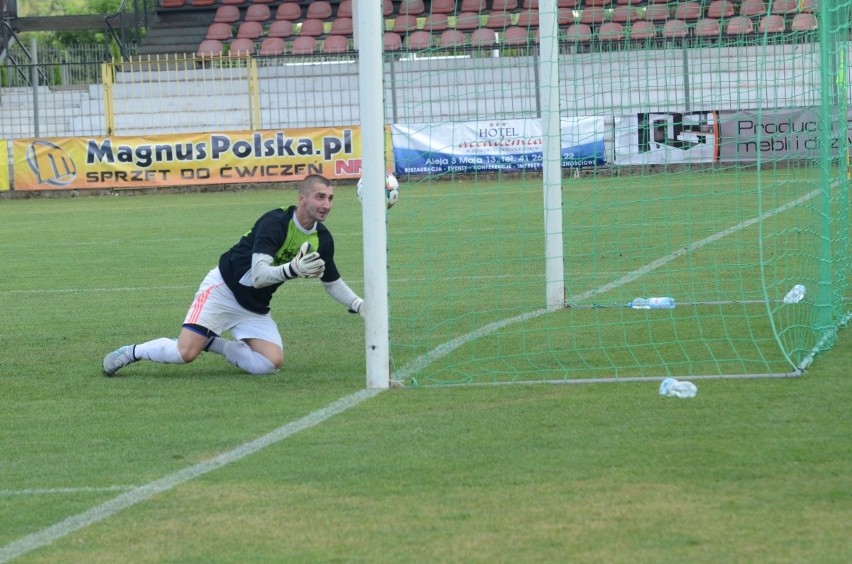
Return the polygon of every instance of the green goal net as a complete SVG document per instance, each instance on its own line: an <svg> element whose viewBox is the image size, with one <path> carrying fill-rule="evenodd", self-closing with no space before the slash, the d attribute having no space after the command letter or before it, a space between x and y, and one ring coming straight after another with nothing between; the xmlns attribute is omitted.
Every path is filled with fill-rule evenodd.
<svg viewBox="0 0 852 564"><path fill-rule="evenodd" d="M679 20L679 3L669 1L665 18L652 19L655 3L634 4L633 19L616 25L619 2L604 7L601 20L586 25L582 1L572 10L570 22L552 14L558 38L549 37L543 3L540 28L526 22L520 9L509 16L512 29L500 29L480 47L470 31L461 46L448 46L436 32L424 50L387 55L395 171L402 185L400 202L388 213L388 266L392 371L396 379L412 385L465 384L643 378L789 375L802 373L819 352L832 346L850 316L848 163L849 141L849 2L798 3L788 12L775 14L768 0L763 13L741 16L741 2L732 15L711 19L703 2L699 18ZM637 298L672 298L675 307L635 307ZM554 286L562 292L557 307L551 298ZM556 170L556 191L548 190Z"/></svg>

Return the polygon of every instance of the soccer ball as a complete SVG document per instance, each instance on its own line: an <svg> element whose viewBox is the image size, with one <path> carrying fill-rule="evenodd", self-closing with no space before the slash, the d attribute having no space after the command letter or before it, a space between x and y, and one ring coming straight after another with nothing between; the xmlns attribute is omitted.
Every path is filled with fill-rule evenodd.
<svg viewBox="0 0 852 564"><path fill-rule="evenodd" d="M386 202L388 210L395 205L399 197L399 183L396 177L392 174L388 173L385 180ZM356 194L359 201L363 203L362 189L364 191L363 182L364 180L362 176L359 180L357 184Z"/></svg>

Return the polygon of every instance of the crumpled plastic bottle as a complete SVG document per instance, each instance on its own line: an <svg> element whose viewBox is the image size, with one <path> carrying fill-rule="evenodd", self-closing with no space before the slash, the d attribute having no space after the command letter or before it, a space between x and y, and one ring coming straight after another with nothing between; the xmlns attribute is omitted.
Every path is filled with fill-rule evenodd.
<svg viewBox="0 0 852 564"><path fill-rule="evenodd" d="M659 394L662 396L684 398L692 398L696 396L697 392L697 387L694 383L687 381L680 381L674 378L666 378L661 383L659 390Z"/></svg>
<svg viewBox="0 0 852 564"><path fill-rule="evenodd" d="M783 303L788 304L795 304L801 302L805 295L806 291L805 286L801 284L797 284L787 293L783 299Z"/></svg>

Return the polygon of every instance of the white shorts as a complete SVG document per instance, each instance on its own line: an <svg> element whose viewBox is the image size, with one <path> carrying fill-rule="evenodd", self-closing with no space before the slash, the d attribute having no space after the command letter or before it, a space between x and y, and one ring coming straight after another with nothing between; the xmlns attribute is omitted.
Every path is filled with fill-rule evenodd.
<svg viewBox="0 0 852 564"><path fill-rule="evenodd" d="M277 325L269 314L260 314L247 310L237 302L232 292L225 283L217 267L210 271L202 282L187 313L184 324L200 326L220 335L228 330L236 340L251 339L259 339L276 344L283 349L283 343Z"/></svg>

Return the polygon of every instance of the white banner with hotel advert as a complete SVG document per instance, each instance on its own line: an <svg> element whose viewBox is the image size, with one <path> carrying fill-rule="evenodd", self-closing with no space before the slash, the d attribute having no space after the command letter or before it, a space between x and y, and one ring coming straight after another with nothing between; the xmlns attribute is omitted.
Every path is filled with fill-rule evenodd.
<svg viewBox="0 0 852 564"><path fill-rule="evenodd" d="M466 173L495 171L518 172L529 170L541 170L543 157L542 124L540 119L512 119L440 124L404 124L392 126L392 139L396 175L437 174L452 172ZM588 167L606 165L604 143L604 117L561 118L561 150L563 167Z"/></svg>

